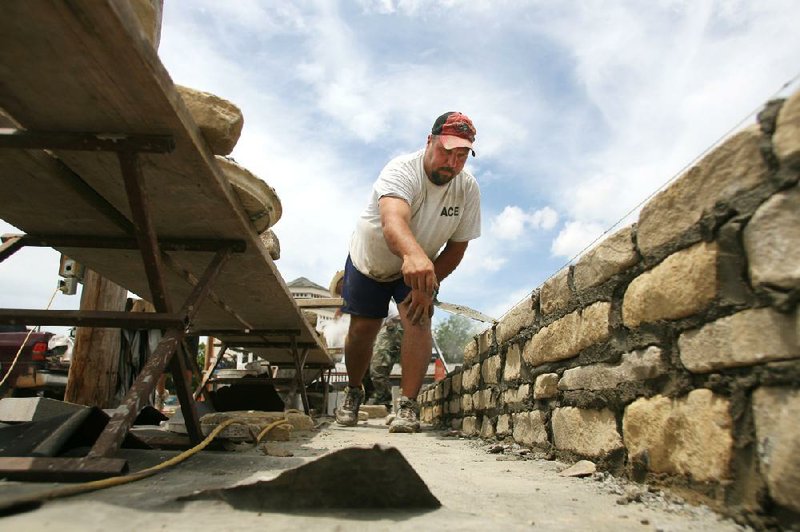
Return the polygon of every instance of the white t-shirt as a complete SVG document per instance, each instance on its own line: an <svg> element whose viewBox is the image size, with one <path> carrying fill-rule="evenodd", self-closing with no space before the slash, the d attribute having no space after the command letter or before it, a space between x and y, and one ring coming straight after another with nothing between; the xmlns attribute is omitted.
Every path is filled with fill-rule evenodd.
<svg viewBox="0 0 800 532"><path fill-rule="evenodd" d="M384 167L375 183L366 209L362 212L350 242L350 256L355 267L363 274L378 281L390 281L401 277L402 259L391 252L383 235L378 200L384 196L398 197L405 200L411 207L410 229L428 257L433 261L448 240L463 242L479 237L481 228L480 209L480 192L476 179L464 169L446 185L438 186L429 180L423 169L424 150L400 156L392 160Z"/></svg>

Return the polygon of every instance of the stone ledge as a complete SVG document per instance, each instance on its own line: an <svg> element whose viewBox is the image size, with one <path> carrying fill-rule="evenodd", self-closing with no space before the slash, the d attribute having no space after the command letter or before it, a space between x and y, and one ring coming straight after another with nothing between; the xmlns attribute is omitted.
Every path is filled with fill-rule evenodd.
<svg viewBox="0 0 800 532"><path fill-rule="evenodd" d="M797 91L786 100L780 110L776 124L776 130L772 138L773 148L774 153L782 164L786 166L792 166L800 168L800 91Z"/></svg>
<svg viewBox="0 0 800 532"><path fill-rule="evenodd" d="M770 495L776 502L796 512L800 512L800 458L797 453L800 446L800 390L777 387L762 388L753 392L753 408L757 441L757 450L761 468L764 475Z"/></svg>
<svg viewBox="0 0 800 532"><path fill-rule="evenodd" d="M597 302L581 310L575 311L543 328L524 346L523 357L527 363L535 366L545 363L571 358L587 347L606 340L610 336L609 322L610 302Z"/></svg>
<svg viewBox="0 0 800 532"><path fill-rule="evenodd" d="M501 374L501 369L502 361L500 355L495 355L486 359L481 366L481 375L485 384L496 384L499 382Z"/></svg>
<svg viewBox="0 0 800 532"><path fill-rule="evenodd" d="M558 272L541 286L540 295L540 306L542 314L546 316L557 312L566 310L572 297L572 292L568 284L569 272L568 266Z"/></svg>
<svg viewBox="0 0 800 532"><path fill-rule="evenodd" d="M637 230L637 243L643 254L650 255L658 248L677 239L701 219L705 212L711 212L717 202L729 200L738 193L755 187L767 178L768 170L760 152L760 145L763 137L758 126L754 125L734 134L646 204L640 213Z"/></svg>
<svg viewBox="0 0 800 532"><path fill-rule="evenodd" d="M769 307L742 311L707 324L698 329L685 332L678 339L681 363L692 373L705 373L727 368L753 365L766 362L800 357L800 312L795 312L795 316L778 313Z"/></svg>
<svg viewBox="0 0 800 532"><path fill-rule="evenodd" d="M558 386L559 378L557 373L548 373L537 376L534 385L534 399L541 400L557 396L558 394Z"/></svg>
<svg viewBox="0 0 800 532"><path fill-rule="evenodd" d="M718 287L717 270L717 260L719 252L717 244L704 242L671 255L652 269L643 273L631 282L624 294L622 312L624 325L628 327L636 327L644 323L650 323L661 320L671 320L686 317L706 309L716 296Z"/></svg>
<svg viewBox="0 0 800 532"><path fill-rule="evenodd" d="M552 416L553 441L556 448L573 452L580 455L597 458L606 456L611 452L623 447L622 439L617 431L615 415L611 410L591 410L572 407L563 407L554 410Z"/></svg>
<svg viewBox="0 0 800 532"><path fill-rule="evenodd" d="M616 388L620 383L641 381L655 378L665 373L667 369L661 358L661 349L652 345L646 349L623 354L620 363L616 365L606 364L597 364L569 369L565 371L558 383L558 390L577 390L581 389L598 390Z"/></svg>
<svg viewBox="0 0 800 532"><path fill-rule="evenodd" d="M750 279L754 286L778 287L785 290L800 289L800 214L800 186L792 189L776 194L760 205L744 229L744 244L747 256Z"/></svg>
<svg viewBox="0 0 800 532"><path fill-rule="evenodd" d="M650 470L655 472L684 475L700 481L718 481L728 478L733 446L732 423L729 400L706 389L696 389L683 398L674 400L659 395L652 398L642 398L626 407L623 419L623 436L630 459L647 453Z"/></svg>
<svg viewBox="0 0 800 532"><path fill-rule="evenodd" d="M633 226L628 226L611 235L581 257L573 269L573 280L576 291L580 292L589 288L600 285L615 275L636 264L639 259L633 243Z"/></svg>
<svg viewBox="0 0 800 532"><path fill-rule="evenodd" d="M531 446L538 445L543 446L549 444L545 423L545 419L544 415L541 411L535 410L533 411L520 413L512 415L513 432L513 439L519 444Z"/></svg>
<svg viewBox="0 0 800 532"><path fill-rule="evenodd" d="M520 332L523 329L530 326L534 323L537 314L534 305L534 299L532 294L528 294L524 299L503 316L497 325L496 334L498 344L503 344Z"/></svg>

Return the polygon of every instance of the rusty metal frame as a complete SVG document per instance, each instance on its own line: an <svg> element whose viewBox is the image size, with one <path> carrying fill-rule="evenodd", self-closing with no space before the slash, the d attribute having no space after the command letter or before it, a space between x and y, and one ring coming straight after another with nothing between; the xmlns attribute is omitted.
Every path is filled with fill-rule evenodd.
<svg viewBox="0 0 800 532"><path fill-rule="evenodd" d="M176 146L171 136L49 132L17 131L10 133L0 132L0 148L23 149L60 149L116 152L133 220L128 220L70 169L71 183L81 193L86 195L115 225L134 238L90 238L84 235L11 235L4 238L0 250L0 262L25 246L80 247L119 249L140 249L156 313L95 312L77 311L39 311L20 309L0 309L0 322L36 324L150 328L166 329L164 335L129 391L90 451L87 460L110 457L118 451L124 438L146 400L153 391L159 376L169 367L175 381L188 433L195 443L201 441L202 436L192 391L185 377L186 364L185 355L173 356L180 347L190 322L202 303L211 293L211 287L232 253L244 251L246 244L242 241L184 240L159 242L149 210L149 199L138 153L170 153ZM183 277L194 287L178 312L173 312L164 281L164 258L170 250L216 252L201 279Z"/></svg>

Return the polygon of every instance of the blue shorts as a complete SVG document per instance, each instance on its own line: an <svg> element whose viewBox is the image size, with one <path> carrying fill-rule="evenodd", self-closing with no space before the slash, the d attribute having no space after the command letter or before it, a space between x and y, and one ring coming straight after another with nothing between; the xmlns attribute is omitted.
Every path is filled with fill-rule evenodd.
<svg viewBox="0 0 800 532"><path fill-rule="evenodd" d="M405 284L402 278L392 281L382 282L371 279L357 270L352 263L350 256L348 255L344 271L342 294L344 301L342 312L357 316L373 318L385 318L388 314L389 301L393 298L397 304L401 303L411 291L410 287Z"/></svg>

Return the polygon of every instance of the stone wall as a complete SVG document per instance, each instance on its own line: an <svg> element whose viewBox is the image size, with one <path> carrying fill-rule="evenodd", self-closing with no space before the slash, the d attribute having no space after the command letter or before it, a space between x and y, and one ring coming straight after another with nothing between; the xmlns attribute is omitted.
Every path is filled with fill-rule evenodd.
<svg viewBox="0 0 800 532"><path fill-rule="evenodd" d="M465 349L463 367L420 393L422 420L459 430L465 435L516 442L568 460L589 459L612 473L681 489L745 521L761 524L796 522L800 513L800 200L800 92L786 100L770 102L759 115L758 123L730 137L643 207L637 223L618 231L536 289L495 325L474 338Z"/></svg>

